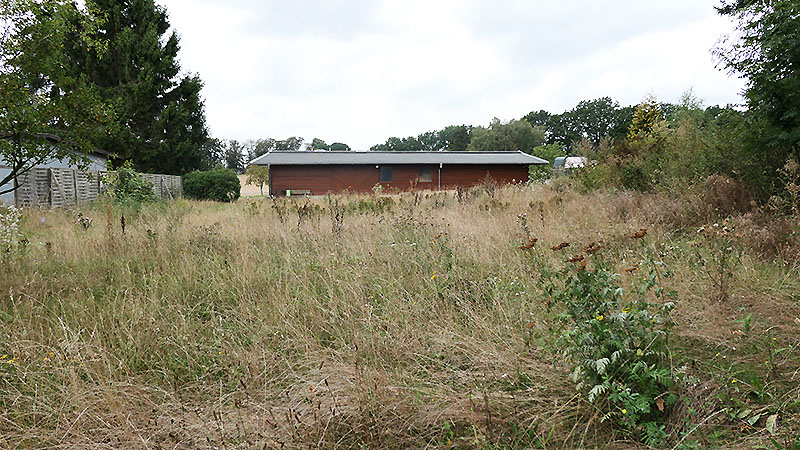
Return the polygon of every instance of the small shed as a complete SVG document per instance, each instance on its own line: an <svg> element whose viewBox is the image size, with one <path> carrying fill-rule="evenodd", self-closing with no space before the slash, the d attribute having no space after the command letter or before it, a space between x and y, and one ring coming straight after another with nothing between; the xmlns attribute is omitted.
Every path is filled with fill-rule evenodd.
<svg viewBox="0 0 800 450"><path fill-rule="evenodd" d="M351 192L370 193L377 184L387 190L401 191L418 189L437 190L476 186L488 176L496 182L503 184L528 182L529 165L550 163L547 161L522 152L300 152L269 152L253 160L249 164L269 166L269 191L271 195L285 195L289 192L316 195L322 195L347 191Z"/></svg>
<svg viewBox="0 0 800 450"><path fill-rule="evenodd" d="M110 153L95 148L89 155L80 155L76 154L77 160L84 157L87 158L86 167L79 167L71 162L68 158L50 158L36 165L35 168L61 169L81 169L87 172L98 172L107 170L107 161L110 157ZM0 204L4 204L8 205L19 204L16 197L16 191L11 191L0 195ZM12 171L9 163L0 156L0 180L5 179ZM42 145L57 145L60 139L55 135L41 135L47 143ZM18 180L14 179L1 186L0 187L0 192L11 189Z"/></svg>

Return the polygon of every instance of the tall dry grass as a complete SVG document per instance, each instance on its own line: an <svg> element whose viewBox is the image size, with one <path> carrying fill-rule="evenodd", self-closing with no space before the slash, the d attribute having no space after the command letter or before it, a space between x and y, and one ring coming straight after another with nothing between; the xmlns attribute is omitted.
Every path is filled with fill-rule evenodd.
<svg viewBox="0 0 800 450"><path fill-rule="evenodd" d="M771 397L762 406L781 413L780 432L800 431L795 371L800 295L797 260L785 256L799 249L791 236L775 236L768 252L747 243L743 237L758 228L752 216L737 216L740 233L728 237L736 250L724 300L715 293L714 243L696 232L697 217L681 221L658 219L658 205L669 205L680 216L679 199L607 192L582 195L568 189L513 186L487 192L403 194L384 201L354 196L289 201L249 200L230 205L181 201L125 212L101 204L81 211L93 221L88 229L77 223L75 211L27 211L24 225L27 245L0 267L0 367L0 445L15 448L515 448L635 447L607 423L589 420L595 412L574 389L551 341L539 276L542 265L555 265L590 242L602 241L604 257L629 279L639 275L627 272L651 250L675 273L670 286L678 290L676 359L695 384L685 387L684 397L696 401L678 414L686 431L719 409L749 399L731 391L730 380L747 370L764 381ZM704 429L734 430L725 443L745 446L764 437L761 429L738 430L740 422L723 414L705 422L691 437L702 437ZM762 362L773 337L783 350L766 365ZM628 236L646 227L648 247ZM533 249L519 249L533 237L538 239ZM549 250L563 241L571 245L562 251ZM740 323L750 313L746 334Z"/></svg>

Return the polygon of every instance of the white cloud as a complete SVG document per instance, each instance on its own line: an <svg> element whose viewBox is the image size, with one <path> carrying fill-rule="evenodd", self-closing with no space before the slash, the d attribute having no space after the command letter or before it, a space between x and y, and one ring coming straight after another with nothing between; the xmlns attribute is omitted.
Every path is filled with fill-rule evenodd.
<svg viewBox="0 0 800 450"><path fill-rule="evenodd" d="M714 0L593 1L589 0L531 1L443 0L435 2L419 0L300 0L296 1L216 0L171 0L167 4L171 23L181 35L181 62L185 71L199 73L205 83L204 94L209 125L214 137L239 139L298 136L344 142L363 150L392 136L408 136L454 124L486 124L494 115L507 120L541 108L556 113L573 107L578 101L609 96L625 104L637 103L650 91L663 100L674 101L689 87L708 104L737 102L742 83L715 69L709 49L732 26L713 12Z"/></svg>

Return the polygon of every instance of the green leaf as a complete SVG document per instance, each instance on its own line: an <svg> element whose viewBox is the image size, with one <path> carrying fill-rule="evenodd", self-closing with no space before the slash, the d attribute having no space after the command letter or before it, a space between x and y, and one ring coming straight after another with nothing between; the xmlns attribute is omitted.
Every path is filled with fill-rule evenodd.
<svg viewBox="0 0 800 450"><path fill-rule="evenodd" d="M768 417L766 421L766 430L771 434L775 434L777 426L777 420L778 416L777 414L773 414Z"/></svg>

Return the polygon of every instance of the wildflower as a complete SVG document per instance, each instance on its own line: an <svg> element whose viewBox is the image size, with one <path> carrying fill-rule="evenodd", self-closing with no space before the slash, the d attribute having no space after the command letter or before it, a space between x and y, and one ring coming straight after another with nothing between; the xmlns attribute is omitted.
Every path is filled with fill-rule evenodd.
<svg viewBox="0 0 800 450"><path fill-rule="evenodd" d="M5 355L0 356L0 360L6 359L8 356L8 354L3 354Z"/></svg>
<svg viewBox="0 0 800 450"><path fill-rule="evenodd" d="M627 410L624 408L621 410L622 414L627 414Z"/></svg>
<svg viewBox="0 0 800 450"><path fill-rule="evenodd" d="M630 308L626 308L621 311L626 314L630 312Z"/></svg>
<svg viewBox="0 0 800 450"><path fill-rule="evenodd" d="M596 316L596 320L598 321L602 321L604 319L604 315L600 314Z"/></svg>
<svg viewBox="0 0 800 450"><path fill-rule="evenodd" d="M734 378L735 379L732 379L731 383L737 383L738 381L738 380Z"/></svg>
<svg viewBox="0 0 800 450"><path fill-rule="evenodd" d="M768 360L766 360L764 364L767 365L769 365L770 361Z"/></svg>

